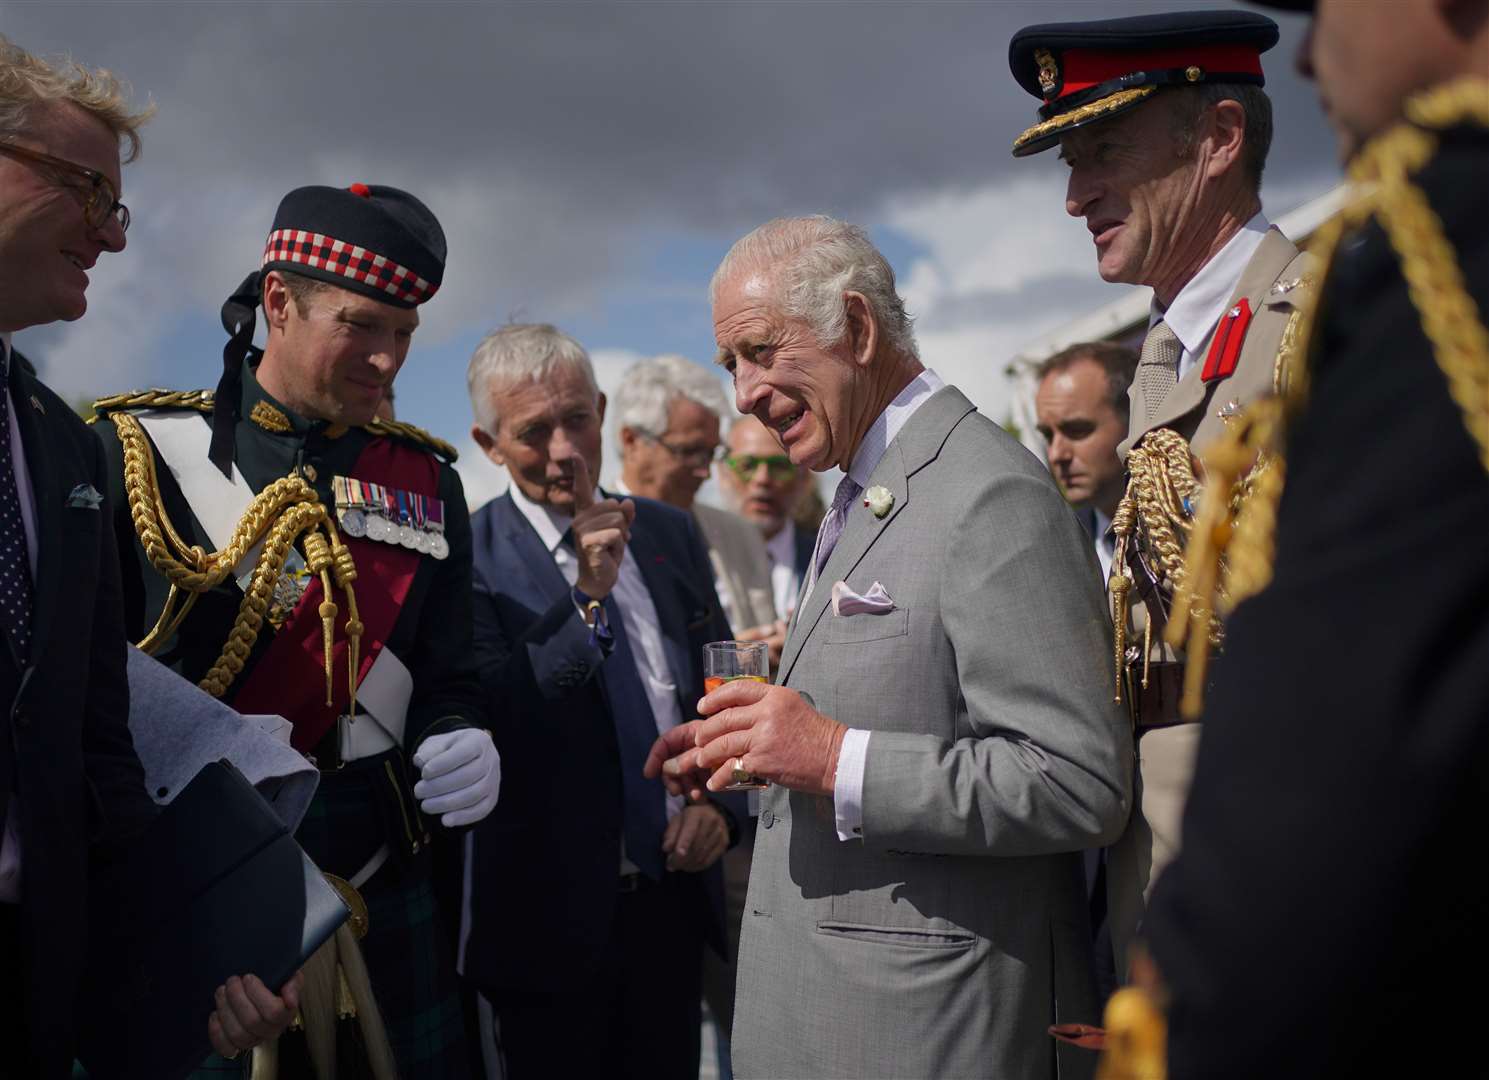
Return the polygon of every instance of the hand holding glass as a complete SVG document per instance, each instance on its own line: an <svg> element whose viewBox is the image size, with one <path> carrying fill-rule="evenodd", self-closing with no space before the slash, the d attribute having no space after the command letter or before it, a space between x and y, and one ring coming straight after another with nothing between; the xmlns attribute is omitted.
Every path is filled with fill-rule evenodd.
<svg viewBox="0 0 1489 1080"><path fill-rule="evenodd" d="M705 693L710 693L725 683L741 679L769 683L769 650L766 642L722 641L705 644L703 648ZM756 790L766 788L770 782L757 778L742 768L740 759L735 759L733 782L724 790Z"/></svg>

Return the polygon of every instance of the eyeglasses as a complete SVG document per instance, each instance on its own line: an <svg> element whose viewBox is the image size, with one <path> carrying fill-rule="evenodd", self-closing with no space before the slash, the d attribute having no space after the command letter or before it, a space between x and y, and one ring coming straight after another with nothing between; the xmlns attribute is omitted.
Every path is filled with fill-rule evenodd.
<svg viewBox="0 0 1489 1080"><path fill-rule="evenodd" d="M743 481L753 477L761 465L766 466L772 479L780 481L789 479L796 474L797 468L786 454L764 456L746 455L726 455L722 461Z"/></svg>
<svg viewBox="0 0 1489 1080"><path fill-rule="evenodd" d="M705 467L710 465L721 456L722 447L717 444L711 447L687 447L677 446L668 442L660 436L646 429L634 428L635 432L642 437L660 446L671 455L688 466L697 467Z"/></svg>
<svg viewBox="0 0 1489 1080"><path fill-rule="evenodd" d="M117 192L110 180L101 173L62 159L11 143L0 143L0 151L72 176L80 177L90 185L85 195L70 184L64 185L83 196L84 218L91 229L102 229L111 217L117 221L123 231L127 231L130 221L130 211L117 197Z"/></svg>

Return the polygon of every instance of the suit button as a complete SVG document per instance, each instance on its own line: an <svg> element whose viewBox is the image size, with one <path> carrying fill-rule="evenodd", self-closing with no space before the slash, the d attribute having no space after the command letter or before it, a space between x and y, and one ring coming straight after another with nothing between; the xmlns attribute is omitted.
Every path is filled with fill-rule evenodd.
<svg viewBox="0 0 1489 1080"><path fill-rule="evenodd" d="M760 825L768 829L772 827L775 822L775 816L772 810L766 809L760 814L759 821Z"/></svg>
<svg viewBox="0 0 1489 1080"><path fill-rule="evenodd" d="M14 709L12 713L12 719L18 725L24 727L29 725L31 721L29 710L26 707L18 705Z"/></svg>

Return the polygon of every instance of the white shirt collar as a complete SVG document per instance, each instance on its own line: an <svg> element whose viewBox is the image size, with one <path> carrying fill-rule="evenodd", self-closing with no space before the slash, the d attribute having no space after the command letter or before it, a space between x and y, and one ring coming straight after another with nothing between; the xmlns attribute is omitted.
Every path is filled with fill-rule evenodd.
<svg viewBox="0 0 1489 1080"><path fill-rule="evenodd" d="M1162 319L1176 335L1187 355L1195 355L1223 316L1241 276L1271 226L1265 215L1258 211L1200 270L1183 288L1165 312L1154 299L1150 308L1149 329Z"/></svg>
<svg viewBox="0 0 1489 1080"><path fill-rule="evenodd" d="M559 546L572 521L573 516L536 503L529 499L515 482L510 482L509 491L515 505L533 527L549 552L553 553ZM593 495L596 501L605 497L597 487Z"/></svg>
<svg viewBox="0 0 1489 1080"><path fill-rule="evenodd" d="M926 368L908 384L876 419L866 434L849 467L848 474L861 488L866 488L872 475L891 443L913 414L927 399L946 384L933 370Z"/></svg>

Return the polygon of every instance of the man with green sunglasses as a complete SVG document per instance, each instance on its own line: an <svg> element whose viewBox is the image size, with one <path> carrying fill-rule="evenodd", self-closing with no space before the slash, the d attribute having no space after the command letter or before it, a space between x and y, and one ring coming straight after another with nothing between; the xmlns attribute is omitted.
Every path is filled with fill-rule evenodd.
<svg viewBox="0 0 1489 1080"><path fill-rule="evenodd" d="M789 619L809 563L815 538L813 532L795 527L794 516L811 483L810 471L795 466L763 424L751 415L739 418L730 428L721 475L721 484L732 500L739 514L757 525L764 539L770 562L772 588L776 612L784 619Z"/></svg>

